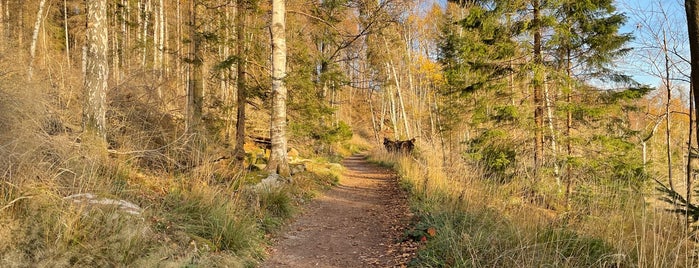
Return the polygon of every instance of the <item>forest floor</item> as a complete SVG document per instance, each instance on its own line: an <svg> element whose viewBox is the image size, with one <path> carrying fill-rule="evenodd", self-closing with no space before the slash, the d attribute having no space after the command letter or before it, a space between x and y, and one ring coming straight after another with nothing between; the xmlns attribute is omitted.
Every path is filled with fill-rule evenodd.
<svg viewBox="0 0 699 268"><path fill-rule="evenodd" d="M404 241L405 231L408 227L412 218L408 203L408 194L399 187L397 176L392 170L369 163L364 155L353 155L342 162L345 170L338 186L327 191L315 199L276 237L273 247L269 250L270 256L261 267L405 267L415 254L418 246L416 242Z"/></svg>

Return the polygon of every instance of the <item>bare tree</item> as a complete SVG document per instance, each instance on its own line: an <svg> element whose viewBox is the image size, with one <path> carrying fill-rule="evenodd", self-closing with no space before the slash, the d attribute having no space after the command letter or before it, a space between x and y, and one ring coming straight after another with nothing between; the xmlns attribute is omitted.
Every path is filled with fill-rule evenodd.
<svg viewBox="0 0 699 268"><path fill-rule="evenodd" d="M271 155L266 170L288 178L290 174L287 157L287 148L286 131L287 127L286 114L286 108L287 90L285 84L286 73L287 53L285 33L285 15L286 9L284 0L272 0L272 23L270 27L272 48L272 107L270 132L271 142Z"/></svg>
<svg viewBox="0 0 699 268"><path fill-rule="evenodd" d="M107 4L106 0L92 0L87 2L87 28L86 35L85 64L84 97L85 102L83 108L83 126L85 132L97 134L102 140L106 140L105 132L106 93L108 88L107 80L108 82L109 70L107 56L108 47L107 10Z"/></svg>

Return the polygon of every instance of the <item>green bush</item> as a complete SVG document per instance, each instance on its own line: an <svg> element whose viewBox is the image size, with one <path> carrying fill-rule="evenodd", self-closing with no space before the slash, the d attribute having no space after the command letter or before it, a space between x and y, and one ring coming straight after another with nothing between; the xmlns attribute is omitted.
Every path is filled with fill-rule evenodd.
<svg viewBox="0 0 699 268"><path fill-rule="evenodd" d="M507 140L507 134L501 130L488 130L478 137L469 142L469 148L466 153L466 156L476 161L483 169L488 176L502 182L508 181L513 175L515 166L515 162L517 154L513 144Z"/></svg>

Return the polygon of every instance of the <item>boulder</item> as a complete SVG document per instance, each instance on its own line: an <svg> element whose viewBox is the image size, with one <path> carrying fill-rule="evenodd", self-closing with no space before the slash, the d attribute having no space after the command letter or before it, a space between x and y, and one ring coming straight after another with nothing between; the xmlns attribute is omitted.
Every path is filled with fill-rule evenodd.
<svg viewBox="0 0 699 268"><path fill-rule="evenodd" d="M291 174L291 175L295 175L302 172L306 171L306 167L304 163L300 162L302 163L290 163L289 166Z"/></svg>
<svg viewBox="0 0 699 268"><path fill-rule="evenodd" d="M254 191L258 192L267 191L265 192L270 192L275 190L281 187L284 180L282 177L277 174L272 173L268 176L252 187Z"/></svg>
<svg viewBox="0 0 699 268"><path fill-rule="evenodd" d="M142 208L135 204L124 200L120 200L107 198L100 198L90 193L81 193L64 197L63 199L71 201L75 204L81 204L93 207L114 207L123 212L128 214L135 215L140 215L143 210Z"/></svg>

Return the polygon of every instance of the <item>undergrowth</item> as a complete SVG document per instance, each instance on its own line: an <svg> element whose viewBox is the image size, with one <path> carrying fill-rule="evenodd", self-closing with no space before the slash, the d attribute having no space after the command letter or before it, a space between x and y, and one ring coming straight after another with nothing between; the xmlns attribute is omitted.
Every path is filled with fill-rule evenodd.
<svg viewBox="0 0 699 268"><path fill-rule="evenodd" d="M422 247L410 265L414 267L696 267L697 261L694 243L684 230L682 221L651 203L654 196L643 192L633 185L615 185L609 186L593 183L585 184L572 195L570 209L563 209L562 199L544 185L528 182L522 174L513 174L509 180L493 180L491 174L465 162L455 161L446 165L439 151L427 149L433 147L422 144L420 152L409 155L390 154L381 149L372 151L371 161L395 168L401 178L401 185L411 193L411 207L415 215L415 222L404 237L422 242Z"/></svg>
<svg viewBox="0 0 699 268"><path fill-rule="evenodd" d="M293 215L297 207L305 203L318 192L337 183L342 167L319 156L314 159L295 158L307 168L280 187L269 191L256 190L254 185L269 175L261 171L253 171L224 157L229 152L216 133L195 136L185 133L180 115L168 112L168 105L154 99L149 87L136 84L140 79L127 80L109 99L107 144L100 143L80 132L80 115L81 97L79 91L54 91L39 71L32 82L24 78L24 69L0 53L0 69L6 70L0 76L0 172L0 267L255 267L263 259L267 243L266 234L274 232ZM78 73L62 73L68 81L80 81ZM344 150L349 153L362 146L346 146Z"/></svg>

